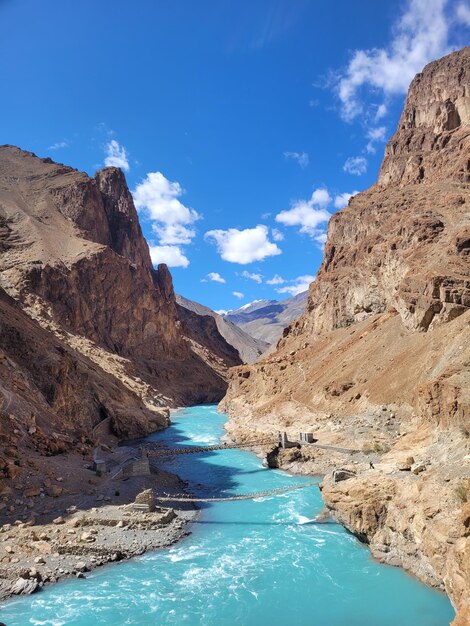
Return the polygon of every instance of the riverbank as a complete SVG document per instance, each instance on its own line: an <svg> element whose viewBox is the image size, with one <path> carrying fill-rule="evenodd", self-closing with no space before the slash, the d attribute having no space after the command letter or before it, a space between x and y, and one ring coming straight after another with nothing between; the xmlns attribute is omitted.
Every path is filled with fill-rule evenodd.
<svg viewBox="0 0 470 626"><path fill-rule="evenodd" d="M187 524L197 518L197 510L193 505L178 503L175 508L159 507L158 494L187 493L187 484L174 474L152 467L149 475L113 480L113 472L122 460L135 454L136 448L129 446L116 448L108 446L101 452L112 470L98 476L80 455L67 453L48 458L34 458L35 467L43 465L45 480L26 489L7 490L9 498L4 500L0 518L0 600L13 595L32 593L47 585L72 577L84 578L91 571L103 565L121 561L171 545L188 535ZM156 497L154 511L145 511L133 508L132 503L148 490L152 490Z"/></svg>
<svg viewBox="0 0 470 626"><path fill-rule="evenodd" d="M319 443L357 450L349 454L303 445L301 449L294 448L270 452L266 457L271 466L299 475L324 475L321 490L327 512L370 549L372 556L381 563L401 568L429 586L445 592L459 611L457 625L470 623L468 564L470 557L470 505L466 503L469 498L469 442L462 430L439 431L426 425L416 429L396 418L394 412L382 410L373 421L357 416L315 415L306 407L285 405L283 413L261 415L251 412L246 403L241 406L226 400L222 408L230 413L230 419L226 426L228 434L236 441L240 442L273 433L273 424L283 430L294 440L301 431L314 431ZM333 480L333 470L346 470L338 481Z"/></svg>
<svg viewBox="0 0 470 626"><path fill-rule="evenodd" d="M340 626L347 623L413 626L443 626L451 621L454 612L445 596L423 585L399 569L379 565L349 532L329 518L320 524L317 520L324 506L318 487L312 486L287 493L248 500L201 503L201 514L191 527L191 536L169 548L152 552L114 567L100 568L83 580L71 580L59 585L51 585L39 594L17 598L2 605L0 619L10 626L22 626L26 623L50 622L82 626L98 623L106 625L127 623L142 626L180 624L242 624L246 626L287 623L308 626L313 622ZM264 468L259 458L246 450L222 449L197 454L172 456L162 461L161 467L186 480L195 497L223 497L263 492L311 483L311 479ZM176 413L169 428L149 438L155 444L170 448L214 445L220 442L226 417L217 413L215 406L199 406Z"/></svg>

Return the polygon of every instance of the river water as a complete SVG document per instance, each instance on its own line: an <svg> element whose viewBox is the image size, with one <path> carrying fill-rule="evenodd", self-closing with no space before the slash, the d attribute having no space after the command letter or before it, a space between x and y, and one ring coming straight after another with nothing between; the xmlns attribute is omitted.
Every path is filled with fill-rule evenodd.
<svg viewBox="0 0 470 626"><path fill-rule="evenodd" d="M317 524L312 521L323 507L317 486L300 490L254 500L211 503L204 507L188 538L172 547L116 565L104 567L89 574L86 580L71 580L49 587L37 594L8 602L0 609L0 620L11 626L96 626L147 625L240 626L445 626L455 614L446 596L426 587L399 569L378 564L371 559L369 551L339 525L332 523ZM264 468L258 458L250 452L230 449L198 455L176 456L165 463L165 469L175 472L190 482L191 489L199 495L220 496L263 491L311 481L311 479ZM171 447L217 443L222 435L226 416L217 413L215 406L199 406L175 412L171 428L149 437Z"/></svg>

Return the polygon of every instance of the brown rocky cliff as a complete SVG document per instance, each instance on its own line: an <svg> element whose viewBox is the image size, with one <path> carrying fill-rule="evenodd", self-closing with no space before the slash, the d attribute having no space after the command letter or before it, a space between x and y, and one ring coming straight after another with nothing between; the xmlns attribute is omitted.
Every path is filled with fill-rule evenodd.
<svg viewBox="0 0 470 626"><path fill-rule="evenodd" d="M348 207L330 219L323 263L310 290L306 313L289 327L275 352L256 364L234 369L222 407L230 413L229 432L238 439L249 438L253 432L314 431L322 443L375 452L373 457L359 454L355 461L308 451L289 468L297 471L326 472L343 462L360 472L354 484L345 481L334 488L325 483L324 498L339 519L362 539L367 538L375 554L388 562L401 565L426 581L444 587L457 608L470 596L468 561L456 557L463 540L459 514L462 503L456 495L460 482L470 476L469 449L470 415L470 183L469 175L470 149L470 47L428 65L411 85L399 127L388 145L377 185L351 199ZM404 456L423 462L417 474L400 470ZM368 469L372 457L376 470Z"/></svg>
<svg viewBox="0 0 470 626"><path fill-rule="evenodd" d="M0 494L0 519L11 522L57 505L35 501L45 476L42 495L45 500L76 492L78 483L84 493L92 489L89 469L93 448L103 436L113 445L120 439L141 437L169 425L169 407L220 400L226 388L227 367L241 362L214 328L197 343L185 333L176 302L170 271L162 264L155 271L123 173L115 168L104 168L93 177L8 145L0 148ZM62 483L51 491L47 485L53 473L52 455L56 456Z"/></svg>
<svg viewBox="0 0 470 626"><path fill-rule="evenodd" d="M79 338L90 341L100 349L128 360L128 369L151 385L173 405L220 399L226 387L224 372L228 364L222 362L216 372L210 362L192 349L190 341L184 334L177 308L170 274L164 265L154 270L133 202L122 172L116 168L104 168L92 179L85 174L10 146L5 146L0 149L0 230L2 254L0 260L0 284L32 314Z"/></svg>
<svg viewBox="0 0 470 626"><path fill-rule="evenodd" d="M221 342L221 336L215 319L210 315L201 315L178 304L178 308L179 316L182 321L183 328L185 335L191 339L193 343L194 349L207 354L207 358L212 358L214 369L223 369L227 364L230 366L236 366L241 364L241 359L237 350L224 339Z"/></svg>
<svg viewBox="0 0 470 626"><path fill-rule="evenodd" d="M28 316L15 301L0 288L0 472L0 481L31 471L31 464L26 461L37 455L52 455L69 450L82 451L89 455L93 429L105 417L110 421L110 430L118 436L137 437L168 425L168 410L160 406L160 400L149 386L129 376L125 380L101 367L97 363ZM16 482L12 484L15 489L20 488Z"/></svg>
<svg viewBox="0 0 470 626"><path fill-rule="evenodd" d="M460 182L470 182L470 164L468 152L468 129L470 125L470 69L468 61L469 49L465 48L427 66L411 83L405 105L395 134L388 143L378 182L381 187L441 180L454 180Z"/></svg>
<svg viewBox="0 0 470 626"><path fill-rule="evenodd" d="M431 326L454 318L470 308L470 232L467 198L470 173L470 47L428 65L412 82L397 131L388 144L377 184L352 199L348 208L334 215L330 222L323 263L311 287L307 315L296 328L301 332L319 333L358 321L393 306L398 310L406 326L411 329L427 330Z"/></svg>

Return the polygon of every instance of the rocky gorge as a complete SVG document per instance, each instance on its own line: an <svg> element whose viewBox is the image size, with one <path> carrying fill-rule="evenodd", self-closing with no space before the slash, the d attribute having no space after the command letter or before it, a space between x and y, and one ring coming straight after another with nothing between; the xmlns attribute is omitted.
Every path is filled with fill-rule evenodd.
<svg viewBox="0 0 470 626"><path fill-rule="evenodd" d="M242 363L238 351L221 336L212 317L193 314L191 334L176 301L170 273L164 264L154 269L131 195L122 171L114 166L102 169L93 178L74 169L11 146L1 146L0 157L0 524L5 524L0 547L0 587L5 595L13 577L35 557L33 537L49 533L54 519L71 517L66 510L81 501L86 512L97 505L118 508L126 503L123 490L131 503L142 480L126 491L96 474L92 465L97 456L109 456L111 466L123 455L117 444L124 439L141 437L169 426L170 407L219 401L225 392L228 367ZM155 538L159 546L180 536L183 523L166 538ZM161 475L146 478L157 487L165 483ZM140 552L137 545L120 551L129 555ZM25 541L30 541L31 551L24 554ZM56 563L64 571L72 571L71 567ZM64 530L68 543L74 538ZM52 529L61 535L62 525ZM117 551L110 547L108 557Z"/></svg>
<svg viewBox="0 0 470 626"><path fill-rule="evenodd" d="M326 507L347 528L370 546L373 555L385 562L402 567L429 584L445 590L458 612L454 625L470 624L470 511L469 507L470 445L470 48L465 48L428 65L411 84L396 133L388 143L377 183L351 199L348 207L331 217L323 262L310 289L306 312L286 329L275 351L253 364L231 369L229 389L220 407L230 414L229 433L237 442L282 430L295 437L302 431L313 432L320 443L351 450L347 455L312 447L277 451L272 463L298 473L328 474L321 487ZM329 476L333 469L344 468L343 479L335 481Z"/></svg>
<svg viewBox="0 0 470 626"><path fill-rule="evenodd" d="M104 454L113 470L123 461L122 439L138 438L169 426L171 408L222 400L221 408L230 414L229 435L240 443L283 430L295 438L300 431L313 432L319 443L333 448L308 446L270 452L269 464L299 473L326 475L321 488L327 511L370 547L374 556L386 563L402 567L430 585L446 591L458 611L456 626L470 621L470 518L468 483L470 472L470 47L428 65L413 81L396 134L389 141L377 184L352 199L348 207L331 218L323 263L310 290L306 312L286 329L275 350L248 366L240 363L254 360L263 350L263 344L243 336L201 305L175 296L170 273L164 264L154 269L123 172L114 166L98 171L94 177L11 146L0 146L0 524L0 593L31 591L34 586L171 543L184 535L184 521L192 516L160 510L155 517L128 513L126 507L142 489L184 488L176 477L153 469L145 479L132 479L122 487L97 474L91 462Z"/></svg>

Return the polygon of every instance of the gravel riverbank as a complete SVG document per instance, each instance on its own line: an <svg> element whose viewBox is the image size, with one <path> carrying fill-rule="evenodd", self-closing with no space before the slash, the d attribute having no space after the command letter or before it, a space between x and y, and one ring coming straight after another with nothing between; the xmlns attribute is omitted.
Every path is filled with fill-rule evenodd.
<svg viewBox="0 0 470 626"><path fill-rule="evenodd" d="M13 493L0 516L0 601L13 595L36 592L44 586L68 577L86 577L88 572L104 564L122 561L144 553L174 544L188 534L187 524L197 517L198 511L192 503L177 503L176 508L168 508L164 502L159 503L157 495L187 492L187 485L177 476L153 467L150 475L113 480L111 472L97 477L89 468L84 470L82 459L70 454L61 464L62 475L46 479L46 483L51 480L56 489L38 486L24 491L22 497ZM155 510L150 512L133 508L132 503L148 489L155 495ZM132 448L119 448L109 452L109 456L122 458L132 453Z"/></svg>

